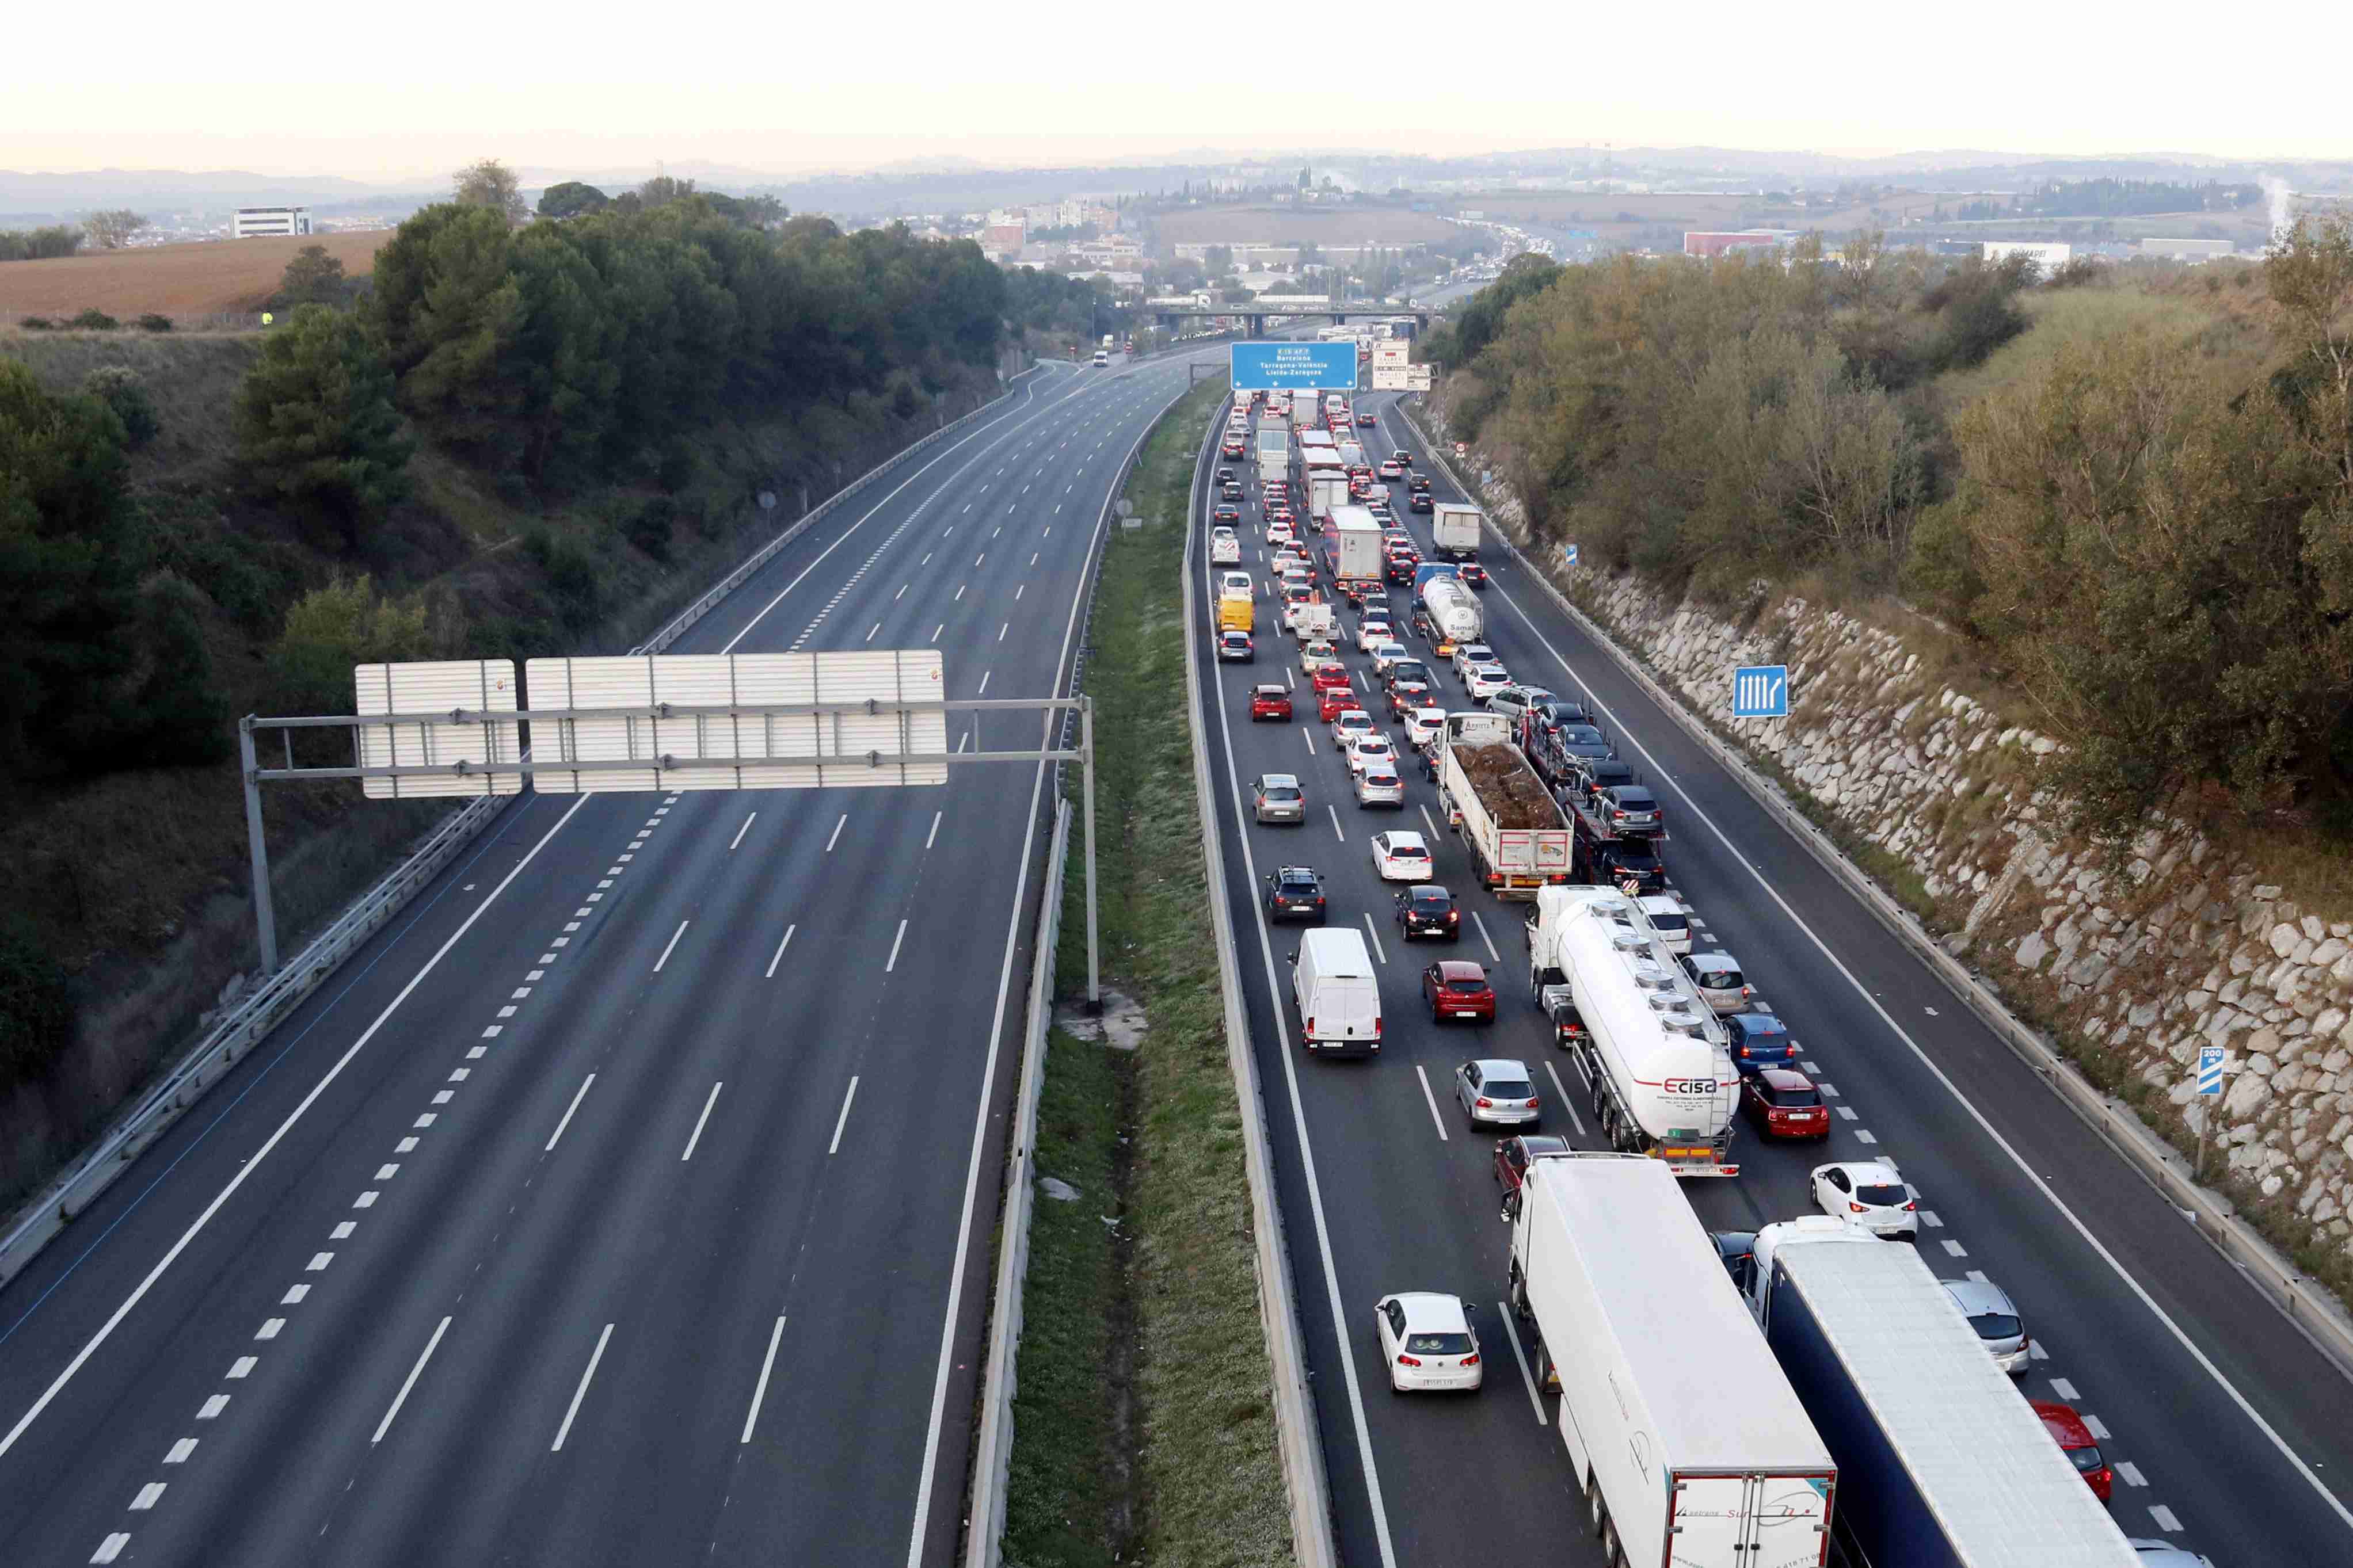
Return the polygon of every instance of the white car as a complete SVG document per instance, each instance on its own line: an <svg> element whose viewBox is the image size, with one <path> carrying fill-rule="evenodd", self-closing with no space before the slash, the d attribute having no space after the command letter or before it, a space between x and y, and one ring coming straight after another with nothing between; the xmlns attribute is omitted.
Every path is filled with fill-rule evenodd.
<svg viewBox="0 0 2353 1568"><path fill-rule="evenodd" d="M1398 660L1412 657L1404 644L1393 640L1388 642L1377 644L1370 652L1377 673L1386 674Z"/></svg>
<svg viewBox="0 0 2353 1568"><path fill-rule="evenodd" d="M1209 545L1209 558L1212 565L1236 565L1240 562L1240 549L1238 538L1230 530L1219 530L1212 533Z"/></svg>
<svg viewBox="0 0 2353 1568"><path fill-rule="evenodd" d="M1491 648L1483 643L1457 644L1453 658L1453 669L1459 679L1466 680L1472 666L1493 662L1493 656Z"/></svg>
<svg viewBox="0 0 2353 1568"><path fill-rule="evenodd" d="M1373 765L1386 764L1393 768L1398 761L1397 750L1388 736L1377 730L1351 736L1344 747L1344 755L1352 776Z"/></svg>
<svg viewBox="0 0 2353 1568"><path fill-rule="evenodd" d="M1397 641L1393 628L1388 619L1378 616L1367 616L1360 621L1356 640L1360 652L1369 654L1381 643Z"/></svg>
<svg viewBox="0 0 2353 1568"><path fill-rule="evenodd" d="M1229 571L1220 574L1219 585L1221 595L1254 596L1254 585L1249 573L1241 571Z"/></svg>
<svg viewBox="0 0 2353 1568"><path fill-rule="evenodd" d="M1302 672L1312 675L1325 661L1337 659L1339 656L1337 647L1328 637L1318 637L1308 642L1302 650L1300 661Z"/></svg>
<svg viewBox="0 0 2353 1568"><path fill-rule="evenodd" d="M1401 809L1405 802L1404 784L1393 763L1373 763L1356 773L1356 792L1360 806L1387 805Z"/></svg>
<svg viewBox="0 0 2353 1568"><path fill-rule="evenodd" d="M1421 750L1433 742L1442 731L1446 715L1444 710L1433 707L1414 710L1405 721L1405 734L1408 744L1417 750Z"/></svg>
<svg viewBox="0 0 2353 1568"><path fill-rule="evenodd" d="M1499 664L1489 663L1472 666L1463 679L1466 689L1472 699L1482 701L1498 690L1510 684L1510 678L1506 670Z"/></svg>
<svg viewBox="0 0 2353 1568"><path fill-rule="evenodd" d="M1917 1205L1909 1188L1893 1168L1878 1161L1831 1163L1813 1169L1810 1188L1820 1209L1855 1227L1883 1238L1916 1242L1918 1226Z"/></svg>
<svg viewBox="0 0 2353 1568"><path fill-rule="evenodd" d="M1471 1330L1461 1300L1453 1295L1414 1291L1386 1296L1375 1304L1377 1336L1393 1391L1476 1391L1481 1385L1483 1370L1476 1334Z"/></svg>
<svg viewBox="0 0 2353 1568"><path fill-rule="evenodd" d="M1276 521L1268 525L1265 535L1265 542L1271 547L1293 543L1295 537L1292 524L1285 521Z"/></svg>
<svg viewBox="0 0 2353 1568"><path fill-rule="evenodd" d="M1730 955L1720 952L1685 953L1680 964L1712 1008L1720 1015L1744 1011L1755 990L1746 984L1738 964Z"/></svg>
<svg viewBox="0 0 2353 1568"><path fill-rule="evenodd" d="M1344 710L1337 715L1331 727L1331 738L1335 748L1345 752L1353 735L1372 733L1375 728L1371 715L1366 710L1352 708Z"/></svg>
<svg viewBox="0 0 2353 1568"><path fill-rule="evenodd" d="M1371 854L1380 880L1423 883L1434 880L1433 862L1419 833L1409 831L1395 831L1372 837Z"/></svg>
<svg viewBox="0 0 2353 1568"><path fill-rule="evenodd" d="M1651 895L1639 899L1638 903L1660 938L1662 946L1669 952L1679 957L1691 952L1693 941L1689 910L1680 900L1670 895Z"/></svg>

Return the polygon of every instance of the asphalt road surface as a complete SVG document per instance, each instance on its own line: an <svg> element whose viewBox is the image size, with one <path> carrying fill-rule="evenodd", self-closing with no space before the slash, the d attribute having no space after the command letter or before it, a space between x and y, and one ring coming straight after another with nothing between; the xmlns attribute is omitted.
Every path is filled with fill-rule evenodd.
<svg viewBox="0 0 2353 1568"><path fill-rule="evenodd" d="M1002 1152L1043 862L1049 795L1035 765L954 768L946 787L526 798L0 1294L0 1564L944 1563L959 1533ZM1181 359L1102 370L1048 364L1006 405L809 531L686 637L675 653L939 647L951 697L1044 696L1060 689L1108 489L1130 449L1188 379ZM973 749L1036 747L1044 716L990 714Z"/></svg>
<svg viewBox="0 0 2353 1568"><path fill-rule="evenodd" d="M1450 1091L1455 1066L1476 1056L1525 1060L1546 1103L1545 1131L1599 1149L1588 1089L1529 998L1522 905L1483 892L1412 758L1402 812L1361 809L1306 694L1294 641L1261 620L1255 664L1214 663L1207 569L1192 612L1206 671L1204 710L1254 1049L1258 1052L1343 1552L1353 1565L1599 1562L1553 1424L1553 1403L1528 1382L1525 1343L1504 1304L1507 1237L1491 1168L1497 1133L1472 1131ZM2195 1547L2222 1568L2353 1560L2353 1389L2147 1185L2099 1142L1874 919L1495 550L1486 552L1488 641L1515 676L1600 708L1603 729L1664 800L1672 837L1662 854L1709 948L1728 950L1801 1043L1801 1062L1837 1108L1828 1144L1766 1143L1743 1123L1738 1178L1691 1182L1688 1195L1710 1229L1743 1229L1810 1212L1810 1169L1828 1159L1893 1159L1926 1210L1920 1252L1942 1278L1981 1271L2010 1293L2039 1347L2021 1391L2082 1410L2119 1472L2111 1512L2126 1534ZM1293 931L1263 924L1258 882L1283 864L1310 864L1325 875L1330 921L1365 930L1376 952L1387 1026L1384 1049L1371 1060L1305 1059L1288 992ZM1392 1396L1371 1328L1372 1302L1404 1289L1452 1291L1474 1306L1488 1376L1476 1396ZM1420 830L1466 918L1460 943L1400 942L1367 840L1389 829ZM1500 996L1494 1026L1433 1026L1420 1002L1419 970L1440 957L1486 963ZM1303 826L1256 826L1246 806L1251 780L1267 771L1300 773L1310 805ZM1416 451L1440 500L1459 499L1383 396L1361 396L1382 417L1366 446ZM1252 724L1248 689L1270 679L1298 688L1301 718ZM1244 515L1244 565L1263 581L1267 553L1254 482ZM1368 698L1372 665L1348 640L1342 655ZM1440 677L1444 705L1471 705L1449 675ZM1427 551L1430 519L1403 512L1398 512ZM1401 626L1409 592L1390 590Z"/></svg>

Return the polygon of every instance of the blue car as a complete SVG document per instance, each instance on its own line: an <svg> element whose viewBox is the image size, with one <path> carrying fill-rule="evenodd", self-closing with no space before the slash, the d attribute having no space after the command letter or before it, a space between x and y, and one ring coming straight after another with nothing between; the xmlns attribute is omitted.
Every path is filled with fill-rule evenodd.
<svg viewBox="0 0 2353 1568"><path fill-rule="evenodd" d="M1722 1019L1727 1030L1730 1053L1737 1070L1745 1076L1761 1068L1784 1066L1795 1060L1798 1047L1784 1021L1771 1013L1746 1012L1729 1016Z"/></svg>

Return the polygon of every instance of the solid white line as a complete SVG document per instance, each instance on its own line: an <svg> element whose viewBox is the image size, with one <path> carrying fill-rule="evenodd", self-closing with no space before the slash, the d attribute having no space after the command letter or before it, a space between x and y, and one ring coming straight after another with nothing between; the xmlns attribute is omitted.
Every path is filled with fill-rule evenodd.
<svg viewBox="0 0 2353 1568"><path fill-rule="evenodd" d="M848 817L845 811L840 816L834 830L828 838L825 852L830 853L838 840Z"/></svg>
<svg viewBox="0 0 2353 1568"><path fill-rule="evenodd" d="M372 1446L381 1443L452 1321L451 1317L445 1316L440 1321L376 1427L371 1439Z"/></svg>
<svg viewBox="0 0 2353 1568"><path fill-rule="evenodd" d="M587 1074L543 1149L543 1152L552 1152L596 1075L593 1071Z"/></svg>
<svg viewBox="0 0 2353 1568"><path fill-rule="evenodd" d="M1561 1104L1580 1136L1585 1136L1586 1129L1577 1112L1574 1102L1551 1061L1547 1059L1545 1063L1546 1072L1554 1083Z"/></svg>
<svg viewBox="0 0 2353 1568"><path fill-rule="evenodd" d="M660 954L652 971L656 973L660 973L679 941L691 922L691 920L682 920Z"/></svg>
<svg viewBox="0 0 2353 1568"><path fill-rule="evenodd" d="M1369 935L1373 942L1377 956L1385 966L1387 962L1385 950L1382 945L1369 912L1366 912L1363 917Z"/></svg>
<svg viewBox="0 0 2353 1568"><path fill-rule="evenodd" d="M754 811L747 816L729 847L731 851L734 850L740 844L752 823L756 819L757 812Z"/></svg>
<svg viewBox="0 0 2353 1568"><path fill-rule="evenodd" d="M1450 1140L1445 1125L1437 1107L1430 1081L1422 1066L1417 1062L1415 1070L1439 1137L1443 1142Z"/></svg>
<svg viewBox="0 0 2353 1568"><path fill-rule="evenodd" d="M1491 961L1499 966L1503 963L1500 955L1477 911L1473 910L1472 916L1482 940L1491 955Z"/></svg>
<svg viewBox="0 0 2353 1568"><path fill-rule="evenodd" d="M935 811L934 818L926 837L924 847L928 850L933 847L944 811Z"/></svg>
<svg viewBox="0 0 2353 1568"><path fill-rule="evenodd" d="M778 964L797 929L797 924L787 926L787 930L778 945L765 972L765 978L773 978Z"/></svg>
<svg viewBox="0 0 2353 1568"><path fill-rule="evenodd" d="M748 1444L751 1439L767 1386L786 1317L780 1315L776 1320L738 1444Z"/></svg>
<svg viewBox="0 0 2353 1568"><path fill-rule="evenodd" d="M614 1325L609 1322L605 1325L580 1380L566 1413L551 1446L551 1453L561 1450L609 1339Z"/></svg>
<svg viewBox="0 0 2353 1568"><path fill-rule="evenodd" d="M715 1082L698 1118L689 1140L681 1156L681 1163L691 1160L715 1101L723 1085L723 1080Z"/></svg>
<svg viewBox="0 0 2353 1568"><path fill-rule="evenodd" d="M1507 1334L1536 1419L1540 1426L1548 1425L1540 1393L1534 1380L1531 1369L1517 1335L1514 1321L1515 1315L1505 1301L1497 1301L1496 1306L1499 1316Z"/></svg>
<svg viewBox="0 0 2353 1568"><path fill-rule="evenodd" d="M908 920L903 917L899 925L886 966L885 972L890 973L894 969L896 958L899 954L908 923Z"/></svg>
<svg viewBox="0 0 2353 1568"><path fill-rule="evenodd" d="M829 1155L838 1152L846 1122L851 1108L859 1080L858 1075L854 1075L849 1079L848 1088L828 1149Z"/></svg>
<svg viewBox="0 0 2353 1568"><path fill-rule="evenodd" d="M584 794L498 884L393 998L216 1195L0 1441L0 1455L4 1457L227 1202L260 1165L317 1100L490 907L592 796Z"/></svg>
<svg viewBox="0 0 2353 1568"><path fill-rule="evenodd" d="M2348 1527L2353 1527L2353 1508L2338 1499L2306 1463L1990 1121L1782 895L1757 864L1751 861L1583 681L1500 584L1494 589L1606 721L1611 731L1620 734L1643 758L1657 779L1683 802L1683 809L1717 838L1767 896L1952 1098L2026 1180L2053 1208L2314 1490Z"/></svg>
<svg viewBox="0 0 2353 1568"><path fill-rule="evenodd" d="M1423 816L1431 837L1431 842L1435 843L1439 835L1439 829L1426 805L1417 804L1417 808Z"/></svg>

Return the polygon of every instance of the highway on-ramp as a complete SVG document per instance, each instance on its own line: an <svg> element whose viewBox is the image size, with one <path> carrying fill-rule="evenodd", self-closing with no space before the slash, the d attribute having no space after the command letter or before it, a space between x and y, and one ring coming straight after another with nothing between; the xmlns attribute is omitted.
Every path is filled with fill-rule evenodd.
<svg viewBox="0 0 2353 1568"><path fill-rule="evenodd" d="M1050 776L1029 763L956 767L945 787L527 797L0 1293L0 1563L269 1564L944 1563L960 1528L998 1180L1050 807ZM939 648L951 698L1045 696L1063 688L1109 488L1155 415L1188 384L1183 359L1099 369L1047 364L1006 402L807 531L682 639L674 653ZM952 718L953 746L1032 749L1048 720L1033 713Z"/></svg>
<svg viewBox="0 0 2353 1568"><path fill-rule="evenodd" d="M1525 1328L1504 1310L1507 1236L1491 1169L1497 1133L1471 1130L1450 1090L1456 1064L1478 1056L1526 1061L1545 1100L1545 1131L1599 1149L1589 1092L1530 999L1521 905L1483 892L1410 756L1403 811L1361 809L1307 698L1296 643L1261 620L1254 664L1215 662L1208 568L1192 616L1205 678L1202 710L1250 1026L1267 1098L1277 1175L1343 1554L1356 1565L1600 1562L1556 1426L1556 1401L1532 1386ZM1672 838L1662 852L1673 888L1694 910L1702 948L1725 947L1800 1042L1802 1061L1837 1111L1827 1144L1766 1144L1744 1123L1735 1145L1742 1173L1686 1185L1709 1228L1742 1230L1811 1211L1808 1172L1825 1159L1892 1159L1926 1210L1920 1253L1944 1279L1982 1272L2013 1297L2038 1347L2021 1391L2079 1408L2118 1471L2111 1513L2126 1533L2202 1550L2221 1567L2353 1560L2353 1391L2290 1324L1763 810L1499 549L1488 550L1487 639L1514 676L1598 708L1604 730L1665 802ZM1299 1047L1286 960L1297 931L1263 923L1258 879L1289 863L1324 873L1331 923L1356 926L1374 951L1387 1026L1383 1049L1370 1061L1309 1060ZM1487 1376L1477 1396L1392 1396L1371 1325L1375 1300L1408 1289L1453 1292L1473 1305ZM1393 828L1421 831L1466 917L1460 942L1401 942L1366 841ZM1440 957L1485 963L1500 995L1494 1026L1433 1026L1420 999L1419 972ZM1253 777L1271 771L1300 774L1309 800L1303 826L1256 825L1247 806ZM1370 447L1413 451L1440 500L1461 499L1383 395L1363 395L1380 426L1356 433ZM1269 679L1294 686L1300 713L1290 723L1251 721L1248 689ZM1245 566L1263 583L1268 556L1254 481L1243 525ZM1374 696L1371 663L1347 640L1342 657L1382 728L1398 731ZM1439 676L1445 707L1472 706L1450 673ZM1398 512L1427 552L1430 520L1403 511Z"/></svg>

